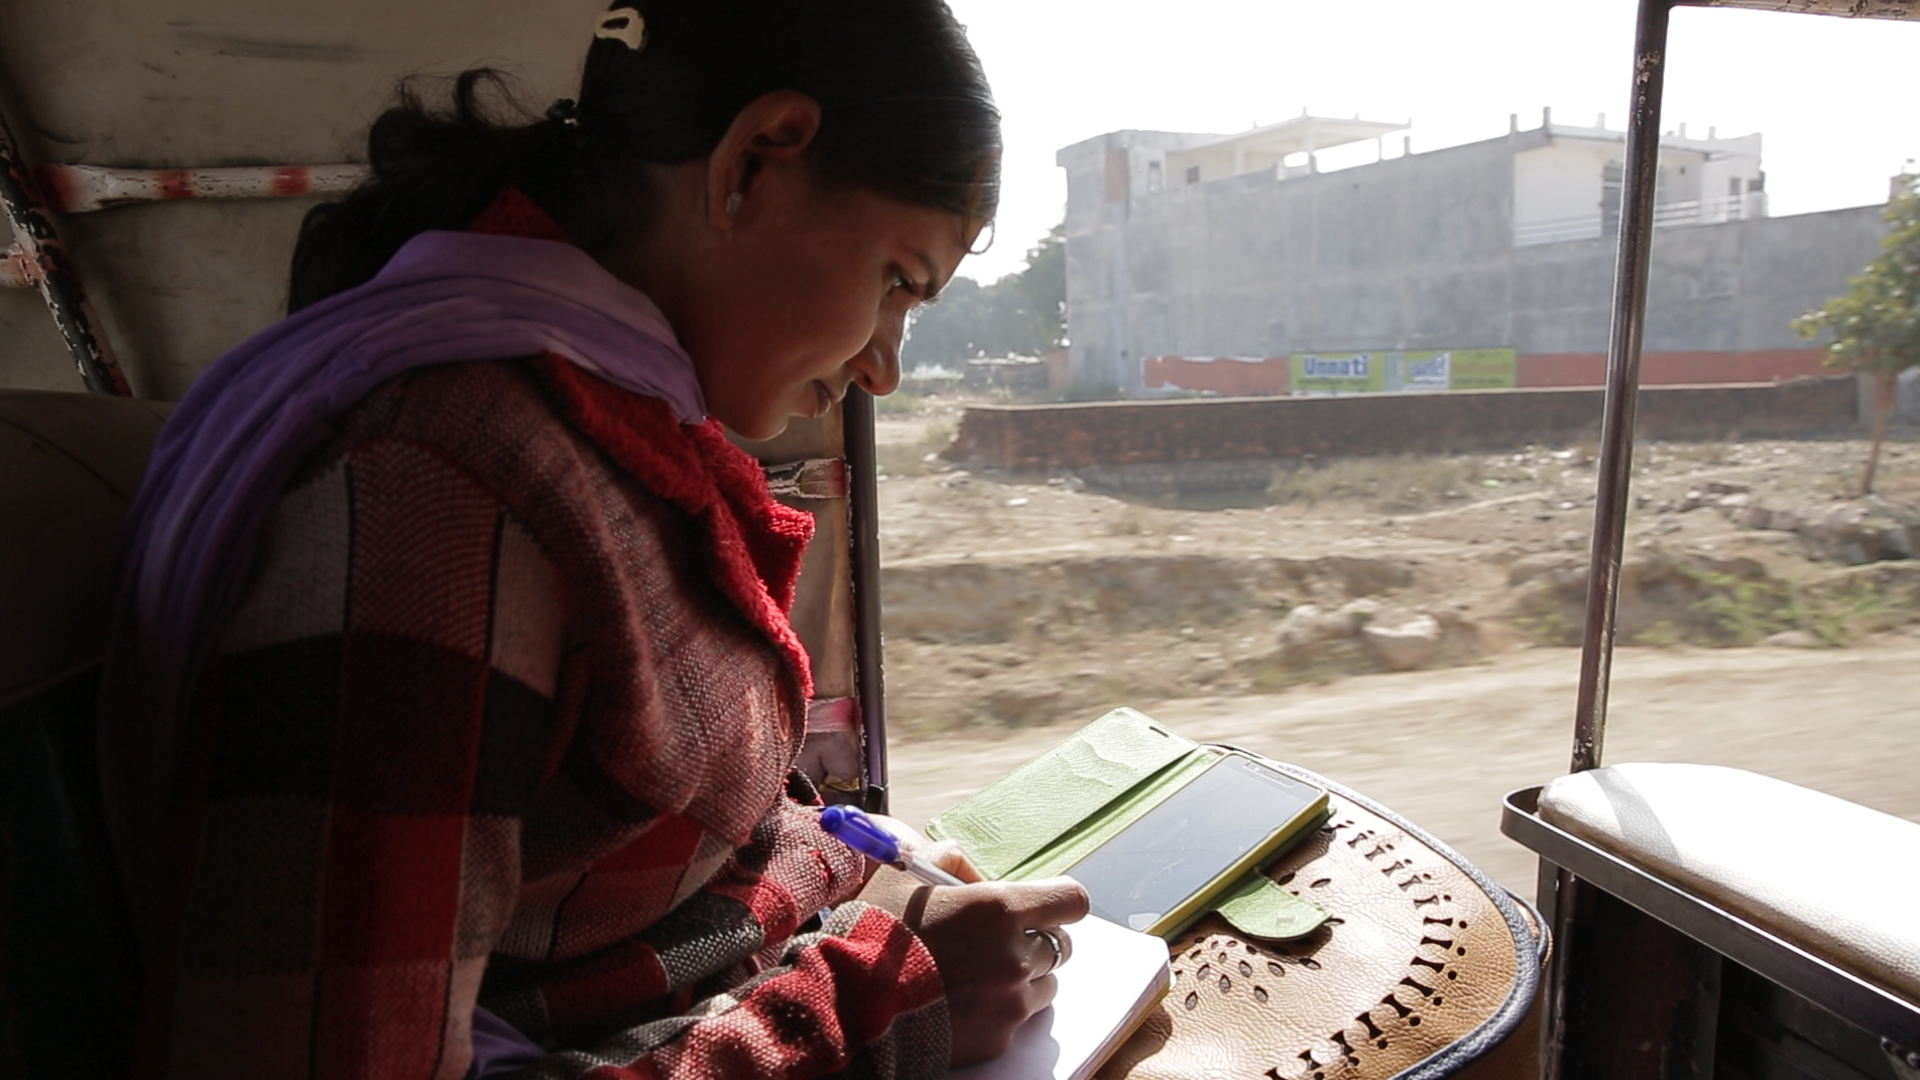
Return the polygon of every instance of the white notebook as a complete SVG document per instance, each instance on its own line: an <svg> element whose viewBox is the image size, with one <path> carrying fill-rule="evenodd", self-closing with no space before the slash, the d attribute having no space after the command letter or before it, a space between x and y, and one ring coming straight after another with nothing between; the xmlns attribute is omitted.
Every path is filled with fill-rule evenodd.
<svg viewBox="0 0 1920 1080"><path fill-rule="evenodd" d="M1128 929L1093 915L1064 929L1072 936L1072 959L1057 972L1058 991L1052 1006L1035 1015L1016 1033L1007 1053L996 1059L948 1072L951 1080L1086 1080L1132 1033L1171 987L1168 946L1163 939Z"/></svg>

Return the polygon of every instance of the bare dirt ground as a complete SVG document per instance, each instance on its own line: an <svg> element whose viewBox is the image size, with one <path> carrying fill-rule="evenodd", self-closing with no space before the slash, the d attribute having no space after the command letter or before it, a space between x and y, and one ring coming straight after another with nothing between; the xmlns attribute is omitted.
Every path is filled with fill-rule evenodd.
<svg viewBox="0 0 1920 1080"><path fill-rule="evenodd" d="M959 427L964 401L931 397L885 403L880 420L883 578L895 813L919 823L1116 704L1136 705L1196 738L1232 741L1307 766L1367 792L1426 826L1517 890L1532 893L1532 860L1496 832L1500 795L1565 771L1577 668L1576 640L1595 477L1592 445L1546 446L1449 458L1344 460L1276 473L1267 491L1151 499L1090 491L1075 477L1001 477L956 470L937 456ZM1920 729L1920 561L1861 561L1814 525L1870 517L1871 540L1885 522L1920 522L1920 432L1889 440L1875 502L1853 499L1867 445L1860 439L1642 445L1636 458L1621 636L1625 647L1616 668L1609 760L1703 760L1757 769L1920 821L1920 788L1909 767ZM1399 626L1432 639L1410 656L1386 648Z"/></svg>
<svg viewBox="0 0 1920 1080"><path fill-rule="evenodd" d="M958 426L960 403L921 400L911 414L883 414L881 513L890 709L895 724L918 729L1026 725L1131 700L1263 692L1346 674L1469 663L1519 646L1577 643L1594 481L1591 446L1531 447L1509 453L1421 459L1351 459L1278 474L1267 492L1150 499L1087 491L1076 477L994 477L951 468L936 457ZM1850 569L1835 553L1811 550L1804 525L1838 514L1898 515L1920 524L1920 437L1905 432L1886 449L1877 503L1849 499L1866 452L1860 439L1644 445L1636 461L1622 643L1749 645L1789 630L1804 644L1839 647L1920 618L1920 561L1875 562ZM1370 646L1362 624L1389 626L1425 617L1438 625L1433 654L1389 659ZM1803 530L1748 526L1756 513Z"/></svg>

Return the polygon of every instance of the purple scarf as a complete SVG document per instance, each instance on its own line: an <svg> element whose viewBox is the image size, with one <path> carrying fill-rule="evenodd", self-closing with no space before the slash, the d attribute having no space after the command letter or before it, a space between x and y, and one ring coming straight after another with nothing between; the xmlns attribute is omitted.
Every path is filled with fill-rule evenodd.
<svg viewBox="0 0 1920 1080"><path fill-rule="evenodd" d="M128 522L126 559L104 670L100 755L106 816L143 945L156 943L168 890L167 821L189 695L248 580L258 535L271 508L298 466L330 436L332 424L379 384L413 368L439 363L527 356L551 351L621 387L665 400L682 423L704 419L704 398L692 363L657 307L576 247L553 241L473 233L427 232L409 241L372 281L307 308L260 333L224 356L201 376L164 426Z"/></svg>

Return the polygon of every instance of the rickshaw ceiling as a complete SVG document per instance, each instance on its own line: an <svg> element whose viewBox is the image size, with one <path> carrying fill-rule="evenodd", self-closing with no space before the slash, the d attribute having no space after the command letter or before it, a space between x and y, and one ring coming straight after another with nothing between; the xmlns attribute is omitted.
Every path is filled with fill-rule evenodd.
<svg viewBox="0 0 1920 1080"><path fill-rule="evenodd" d="M450 75L479 63L510 70L526 103L537 110L573 89L594 18L606 0L473 0L459 4L388 4L370 0L343 0L323 5L269 5L241 0L169 0L138 4L5 2L6 35L0 38L0 70L4 70L8 113L34 162L133 168L203 168L215 166L333 164L360 158L366 124L389 102L395 79L415 73Z"/></svg>
<svg viewBox="0 0 1920 1080"><path fill-rule="evenodd" d="M604 0L477 0L457 5L388 4L370 0L286 7L231 0L168 0L147 4L0 2L7 32L0 36L0 110L19 145L5 148L8 166L76 165L145 170L337 165L361 159L365 127L390 100L395 82L408 74L450 75L480 62L511 70L520 100L534 108L573 91L581 55ZM31 183L7 183L7 211L31 258L8 260L0 279L39 286L54 319L17 319L10 363L34 369L28 380L50 385L58 377L54 357L70 356L89 390L177 399L209 360L284 313L286 264L305 199L271 199L203 204L160 214L134 207L99 220L32 211ZM8 168L8 181L26 180L26 168ZM60 253L61 238L74 249L71 261Z"/></svg>

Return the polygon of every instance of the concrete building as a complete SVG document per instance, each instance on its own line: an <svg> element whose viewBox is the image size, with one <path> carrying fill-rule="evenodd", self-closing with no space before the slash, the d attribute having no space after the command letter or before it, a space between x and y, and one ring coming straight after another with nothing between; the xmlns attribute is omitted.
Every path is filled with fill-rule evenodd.
<svg viewBox="0 0 1920 1080"><path fill-rule="evenodd" d="M1472 144L1322 172L1317 152L1364 140L1379 141L1406 125L1305 116L1231 136L1139 131L1113 132L1061 149L1056 162L1067 171L1068 307L1074 382L1140 391L1146 362L1169 357L1283 358L1301 352L1510 348L1520 356L1521 385L1583 382L1605 350L1625 135L1604 126L1572 127L1551 122ZM1669 381L1732 381L1711 372L1796 374L1818 369L1818 355L1792 333L1788 322L1838 292L1876 253L1883 227L1878 206L1777 218L1768 217L1760 136L1692 138L1681 128L1663 138L1645 349L1691 357Z"/></svg>

